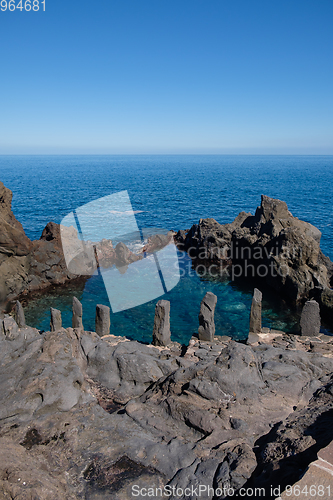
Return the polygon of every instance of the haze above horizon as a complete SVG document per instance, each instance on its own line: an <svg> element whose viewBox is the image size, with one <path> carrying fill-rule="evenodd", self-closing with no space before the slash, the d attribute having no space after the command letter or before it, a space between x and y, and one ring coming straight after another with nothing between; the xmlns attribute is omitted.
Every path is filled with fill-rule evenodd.
<svg viewBox="0 0 333 500"><path fill-rule="evenodd" d="M46 0L44 10L24 12L19 9L0 11L0 41L2 46L0 109L0 154L318 154L333 155L333 29L333 2L329 0L302 0L271 2L260 0L232 0L172 0L165 2L158 0L133 0L89 2L57 0Z"/></svg>

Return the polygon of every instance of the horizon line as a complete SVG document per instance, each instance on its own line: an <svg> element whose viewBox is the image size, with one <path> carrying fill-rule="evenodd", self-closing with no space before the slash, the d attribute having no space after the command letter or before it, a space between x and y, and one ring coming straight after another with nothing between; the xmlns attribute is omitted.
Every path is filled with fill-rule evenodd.
<svg viewBox="0 0 333 500"><path fill-rule="evenodd" d="M11 156L333 156L333 153L0 153L0 157Z"/></svg>

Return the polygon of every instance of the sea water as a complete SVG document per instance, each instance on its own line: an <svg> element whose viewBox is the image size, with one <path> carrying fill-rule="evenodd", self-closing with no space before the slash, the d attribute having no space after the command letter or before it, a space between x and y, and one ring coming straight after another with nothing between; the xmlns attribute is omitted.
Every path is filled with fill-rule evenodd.
<svg viewBox="0 0 333 500"><path fill-rule="evenodd" d="M13 191L13 212L31 239L38 239L49 220L59 223L68 213L93 200L124 190L128 192L139 228L188 229L201 218L213 218L222 223L230 222L242 211L254 213L262 194L285 201L293 215L318 227L322 233L321 249L333 260L332 202L333 156L244 156L190 155L160 156L72 156L0 156L0 180ZM236 339L246 339L253 286L249 284L238 285L227 280L197 275L191 267L190 259L179 254L182 277L176 287L160 297L171 301L171 323L172 339L186 343L198 327L198 314L201 300L207 291L211 291L218 296L215 317L217 334L230 336ZM49 328L51 306L62 310L64 327L71 326L71 310L73 294L83 303L85 329L94 330L95 305L99 303L110 305L101 276L95 275L88 279L83 290L68 284L31 301L25 309L28 324L45 331ZM147 342L151 342L156 300L124 311L111 314L111 333ZM264 292L263 309L263 325L292 332L297 330L299 311L289 307L267 288Z"/></svg>

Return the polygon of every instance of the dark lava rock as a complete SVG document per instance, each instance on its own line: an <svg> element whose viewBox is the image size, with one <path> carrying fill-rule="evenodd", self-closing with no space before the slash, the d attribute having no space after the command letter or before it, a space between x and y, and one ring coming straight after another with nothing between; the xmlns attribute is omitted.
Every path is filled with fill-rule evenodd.
<svg viewBox="0 0 333 500"><path fill-rule="evenodd" d="M79 498L124 500L131 497L135 485L141 488L170 486L193 487L204 484L211 488L229 486L236 490L251 481L263 463L282 460L288 451L292 436L288 435L282 450L272 447L272 432L276 432L273 442L284 441L283 432L276 434L277 425L292 419L289 433L298 425L292 450L311 446L307 432L322 413L322 403L327 404L326 411L330 411L332 390L327 381L333 371L333 359L315 353L286 349L261 344L253 347L228 340L213 345L199 340L183 358L167 348L160 349L111 335L101 338L96 333L67 329L42 334L28 327L19 329L16 324L15 335L0 334L0 491L5 498L75 499ZM317 438L318 446L326 444L330 431L324 423L322 436ZM293 421L293 408L297 405L303 408L311 407L311 411L300 410L298 423ZM203 352L200 360L190 354L191 350ZM318 420L317 436L323 420ZM303 423L302 411L307 415Z"/></svg>
<svg viewBox="0 0 333 500"><path fill-rule="evenodd" d="M222 276L226 274L233 280L240 278L262 280L277 291L284 297L295 302L301 302L309 298L314 289L318 290L320 302L324 309L333 312L330 287L333 274L333 265L329 258L323 255L320 249L321 232L310 224L292 216L285 202L262 195L261 204L257 209L254 216L242 211L231 224L222 225L213 219L202 219L186 233L180 231L175 238L181 249L186 250L196 265L201 262L208 265L216 264L218 271Z"/></svg>

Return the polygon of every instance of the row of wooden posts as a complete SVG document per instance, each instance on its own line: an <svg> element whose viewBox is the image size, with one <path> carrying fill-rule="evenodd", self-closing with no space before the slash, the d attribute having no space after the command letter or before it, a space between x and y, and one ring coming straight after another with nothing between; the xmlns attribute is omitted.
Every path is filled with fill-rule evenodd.
<svg viewBox="0 0 333 500"><path fill-rule="evenodd" d="M166 300L159 300L156 305L155 309L155 313L152 344L156 346L168 346L171 342L170 319L170 302ZM199 317L199 321L198 336L200 340L214 342L215 329L214 314L218 296L208 291L201 302ZM300 322L300 331L301 335L314 336L319 334L321 323L319 304L314 300L310 300L305 303L302 312ZM251 306L249 332L257 334L262 332L262 324L261 320L262 312L262 293L255 287ZM96 307L95 330L100 337L110 334L110 307L99 304ZM81 302L74 296L73 303L72 328L83 330L83 310ZM51 308L51 312L50 331L59 331L62 327L62 322L61 311ZM14 312L14 317L19 328L26 326L24 312L21 303L17 300Z"/></svg>

